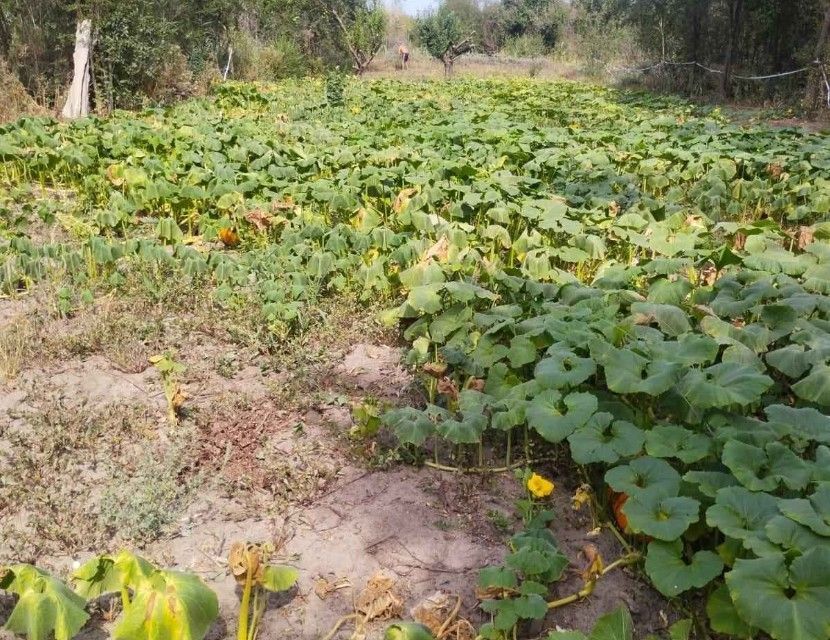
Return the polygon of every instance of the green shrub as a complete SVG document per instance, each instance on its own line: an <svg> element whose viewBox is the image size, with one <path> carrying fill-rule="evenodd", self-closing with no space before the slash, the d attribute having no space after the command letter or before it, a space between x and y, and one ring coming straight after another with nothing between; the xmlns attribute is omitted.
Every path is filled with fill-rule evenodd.
<svg viewBox="0 0 830 640"><path fill-rule="evenodd" d="M150 448L139 458L134 468L121 477L117 477L106 487L101 500L99 519L101 525L117 533L121 539L139 542L149 542L159 537L167 526L175 520L197 481L183 479L185 469L190 465L192 447L187 443L188 437L183 431L176 442L167 445L163 455L156 449Z"/></svg>
<svg viewBox="0 0 830 640"><path fill-rule="evenodd" d="M305 57L291 40L285 38L281 38L260 49L259 59L260 75L258 79L272 81L292 77L300 77L309 73L309 65Z"/></svg>
<svg viewBox="0 0 830 640"><path fill-rule="evenodd" d="M510 38L502 49L502 53L510 57L523 58L543 57L546 53L546 48L542 36L538 34L525 34L517 37Z"/></svg>
<svg viewBox="0 0 830 640"><path fill-rule="evenodd" d="M232 39L234 51L230 77L237 79L253 81L275 81L291 77L301 77L316 70L317 66L312 59L302 53L293 41L284 37L265 43L259 41L247 33L237 32Z"/></svg>

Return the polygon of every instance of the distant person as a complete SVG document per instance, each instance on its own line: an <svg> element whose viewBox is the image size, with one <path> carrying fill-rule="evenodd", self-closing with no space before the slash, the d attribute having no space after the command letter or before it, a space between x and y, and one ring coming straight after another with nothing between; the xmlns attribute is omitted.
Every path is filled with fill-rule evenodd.
<svg viewBox="0 0 830 640"><path fill-rule="evenodd" d="M399 42L398 52L400 57L401 69L405 71L408 67L408 63L410 54L409 50L403 42Z"/></svg>

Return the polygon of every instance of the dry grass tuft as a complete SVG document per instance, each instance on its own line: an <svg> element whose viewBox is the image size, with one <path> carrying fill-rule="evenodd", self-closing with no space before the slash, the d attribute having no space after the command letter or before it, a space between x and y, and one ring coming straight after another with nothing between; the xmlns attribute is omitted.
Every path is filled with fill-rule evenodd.
<svg viewBox="0 0 830 640"><path fill-rule="evenodd" d="M31 342L35 334L27 320L20 319L5 327L0 330L0 381L13 381L19 374L27 357L31 350Z"/></svg>
<svg viewBox="0 0 830 640"><path fill-rule="evenodd" d="M42 116L47 115L47 111L41 107L31 98L15 75L11 73L4 59L0 58L0 123L11 121L25 115L36 116Z"/></svg>

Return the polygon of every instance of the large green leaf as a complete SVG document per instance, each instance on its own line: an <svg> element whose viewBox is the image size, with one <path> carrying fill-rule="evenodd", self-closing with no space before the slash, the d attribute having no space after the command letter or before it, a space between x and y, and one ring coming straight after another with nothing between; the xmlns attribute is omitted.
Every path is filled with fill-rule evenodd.
<svg viewBox="0 0 830 640"><path fill-rule="evenodd" d="M659 491L643 491L629 497L622 508L623 513L627 516L629 525L635 532L644 534L660 540L670 541L679 538L688 528L692 524L699 520L700 503L696 500L686 497L667 497Z"/></svg>
<svg viewBox="0 0 830 640"><path fill-rule="evenodd" d="M268 591L277 592L285 591L290 589L296 584L299 574L296 568L287 566L267 565L263 568L260 580L260 585Z"/></svg>
<svg viewBox="0 0 830 640"><path fill-rule="evenodd" d="M681 309L675 306L668 304L664 304L644 303L638 302L631 305L631 309L635 323L641 324L645 323L656 322L660 328L666 335L675 336L685 333L691 330L691 326L687 314Z"/></svg>
<svg viewBox="0 0 830 640"><path fill-rule="evenodd" d="M772 351L766 354L766 360L769 365L791 378L800 378L811 366L810 358L803 345L791 344L776 350Z"/></svg>
<svg viewBox="0 0 830 640"><path fill-rule="evenodd" d="M767 376L759 373L750 367L732 362L725 362L700 370L690 370L677 385L677 390L693 408L702 409L739 405L744 406L757 401L772 384L772 380Z"/></svg>
<svg viewBox="0 0 830 640"><path fill-rule="evenodd" d="M622 605L613 611L600 617L595 624L589 636L589 640L633 640L634 636L634 625L629 611L627 607Z"/></svg>
<svg viewBox="0 0 830 640"><path fill-rule="evenodd" d="M445 280L444 272L438 264L431 260L426 262L419 262L412 267L399 273L399 278L402 285L409 290L428 285L435 285L443 283Z"/></svg>
<svg viewBox="0 0 830 640"><path fill-rule="evenodd" d="M433 314L439 312L442 308L443 303L441 299L440 292L443 287L443 284L429 284L414 287L410 292L406 302L416 311L423 314Z"/></svg>
<svg viewBox="0 0 830 640"><path fill-rule="evenodd" d="M706 605L706 610L711 629L718 633L745 639L754 636L753 630L740 616L735 608L728 589L726 585L722 584L711 593Z"/></svg>
<svg viewBox="0 0 830 640"><path fill-rule="evenodd" d="M75 591L82 596L88 599L94 599L109 593L118 593L124 588L138 583L148 578L156 569L144 558L124 550L113 556L102 556L92 558L74 572L72 578Z"/></svg>
<svg viewBox="0 0 830 640"><path fill-rule="evenodd" d="M548 610L546 601L539 594L531 594L503 600L484 600L481 604L481 608L488 613L495 614L494 623L495 628L502 631L507 631L511 629L522 619L543 619Z"/></svg>
<svg viewBox="0 0 830 640"><path fill-rule="evenodd" d="M586 464L600 462L611 464L617 462L620 458L633 457L641 451L645 437L643 431L630 422L619 420L613 420L613 415L606 413L597 413L590 419L586 425L576 430L568 439L573 459L579 464Z"/></svg>
<svg viewBox="0 0 830 640"><path fill-rule="evenodd" d="M135 585L132 599L112 633L115 640L202 640L218 614L218 601L216 595L197 576L173 571L156 571L148 578Z"/></svg>
<svg viewBox="0 0 830 640"><path fill-rule="evenodd" d="M717 471L690 471L683 476L683 480L696 486L700 493L708 497L715 498L719 490L724 487L735 486L739 483L736 478L730 474Z"/></svg>
<svg viewBox="0 0 830 640"><path fill-rule="evenodd" d="M763 530L768 541L788 553L794 552L801 555L812 548L825 547L830 548L830 536L822 536L815 533L810 528L782 515L772 517Z"/></svg>
<svg viewBox="0 0 830 640"><path fill-rule="evenodd" d="M814 492L807 498L801 498L781 500L778 506L782 514L794 521L807 527L820 536L830 536L830 482L822 482L817 485Z"/></svg>
<svg viewBox="0 0 830 640"><path fill-rule="evenodd" d="M720 575L723 569L723 562L718 555L710 551L699 551L692 556L688 563L683 556L683 544L678 540L668 542L660 541L653 541L649 544L645 564L645 570L657 589L664 595L668 597L674 597L685 591L694 588L701 588Z"/></svg>
<svg viewBox="0 0 830 640"><path fill-rule="evenodd" d="M634 624L627 607L621 606L615 610L598 618L589 636L579 631L569 631L559 630L552 632L547 636L547 640L634 640Z"/></svg>
<svg viewBox="0 0 830 640"><path fill-rule="evenodd" d="M771 442L762 448L731 439L723 448L722 460L743 486L752 491L774 491L782 484L791 489L804 489L810 481L812 473L811 465L795 454L785 445L779 442Z"/></svg>
<svg viewBox="0 0 830 640"><path fill-rule="evenodd" d="M518 335L511 339L510 346L507 355L512 367L517 368L535 361L537 356L537 350L535 344L527 337L523 335Z"/></svg>
<svg viewBox="0 0 830 640"><path fill-rule="evenodd" d="M426 413L410 407L403 407L385 413L382 417L383 423L392 429L399 440L403 443L410 443L419 446L425 443L435 430L434 424Z"/></svg>
<svg viewBox="0 0 830 640"><path fill-rule="evenodd" d="M85 610L86 600L81 596L75 593L62 582L49 574L31 565L19 564L6 569L7 575L0 567L0 588L18 594L18 599L6 622L4 628L14 633L24 636L29 640L45 640L53 637L57 640L69 640L77 634L89 618Z"/></svg>
<svg viewBox="0 0 830 640"><path fill-rule="evenodd" d="M718 528L724 535L744 541L745 547L763 535L763 528L772 517L778 514L778 500L769 494L749 491L743 487L723 487L717 492L715 504L709 507L706 513L706 520L709 526Z"/></svg>
<svg viewBox="0 0 830 640"><path fill-rule="evenodd" d="M791 434L797 437L821 443L830 444L830 417L812 408L796 408L783 405L768 405L764 410L770 422L786 426Z"/></svg>
<svg viewBox="0 0 830 640"><path fill-rule="evenodd" d="M809 375L792 386L793 391L801 398L825 406L830 406L830 367L824 364L820 364L813 367Z"/></svg>
<svg viewBox="0 0 830 640"><path fill-rule="evenodd" d="M547 352L549 356L539 361L535 367L534 376L543 387L556 389L575 386L585 381L596 372L596 366L592 358L580 358L570 350L563 348Z"/></svg>
<svg viewBox="0 0 830 640"><path fill-rule="evenodd" d="M747 623L764 631L776 640L826 640L830 635L830 549L813 549L788 563L784 554L754 559L738 559L731 571L726 574L726 582L736 609Z"/></svg>
<svg viewBox="0 0 830 640"><path fill-rule="evenodd" d="M480 569L477 583L479 587L486 588L496 587L502 589L515 589L519 583L515 572L506 568L497 566L491 566Z"/></svg>
<svg viewBox="0 0 830 640"><path fill-rule="evenodd" d="M711 439L706 435L675 425L664 424L655 426L646 433L645 448L649 455L660 458L676 458L687 464L699 461L709 455L712 445Z"/></svg>
<svg viewBox="0 0 830 640"><path fill-rule="evenodd" d="M560 442L569 436L577 429L585 425L596 411L598 404L596 397L589 393L583 393L577 392L569 394L562 399L560 393L555 390L547 390L540 393L528 403L525 412L529 426L550 442Z"/></svg>
<svg viewBox="0 0 830 640"><path fill-rule="evenodd" d="M669 362L654 362L628 349L615 349L599 360L603 365L608 388L612 391L623 394L642 393L654 396L660 395L672 387L679 377L681 370L681 365Z"/></svg>
<svg viewBox="0 0 830 640"><path fill-rule="evenodd" d="M487 426L487 418L480 414L463 415L461 419L450 419L439 422L436 426L436 431L444 438L455 444L474 444L479 442L483 433Z"/></svg>
<svg viewBox="0 0 830 640"><path fill-rule="evenodd" d="M609 470L605 476L606 483L616 492L628 494L629 496L638 495L645 491L658 492L665 496L677 496L681 481L680 475L673 467L663 460L649 457L642 457L632 460L629 464L616 467Z"/></svg>

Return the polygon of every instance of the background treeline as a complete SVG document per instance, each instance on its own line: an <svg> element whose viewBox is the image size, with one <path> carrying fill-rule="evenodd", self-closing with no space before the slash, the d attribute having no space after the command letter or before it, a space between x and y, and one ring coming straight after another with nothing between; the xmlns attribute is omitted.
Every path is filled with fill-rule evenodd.
<svg viewBox="0 0 830 640"><path fill-rule="evenodd" d="M232 50L229 76L237 79L270 80L313 73L338 66L348 69L352 66L348 46L348 37L362 38L360 17L380 14L380 5L372 0L105 0L0 0L0 57L38 103L54 108L71 78L76 21L90 17L93 25L92 82L92 102L96 109L134 108L146 103L160 103L191 94L198 86L224 73ZM349 31L347 36L336 15Z"/></svg>
<svg viewBox="0 0 830 640"><path fill-rule="evenodd" d="M500 52L520 56L552 56L581 63L583 70L593 75L663 62L697 62L713 71L694 65L667 65L653 69L643 77L652 85L693 94L719 93L740 98L784 98L814 88L812 100L818 100L823 79L818 62L829 64L830 0L569 0L506 0L484 3L473 0L444 0L438 11L452 11L462 20L464 32L474 33L478 49L490 53ZM762 81L744 81L734 76L775 74L811 66L811 71Z"/></svg>
<svg viewBox="0 0 830 640"><path fill-rule="evenodd" d="M419 21L404 14L394 0L382 5L380 0L167 0L0 0L0 73L5 65L39 104L53 109L71 79L75 26L79 18L92 18L94 33L92 101L98 111L168 102L191 94L225 72L235 79L261 80L320 73L333 68L366 70L379 49L394 52L400 40L418 47ZM435 12L452 18L454 39L469 38L478 54L556 59L588 75L626 77L621 68L663 61L699 63L721 73L708 72L697 66L664 66L630 76L653 87L692 94L715 94L752 100L798 99L814 109L826 102L826 91L819 61L829 63L830 0L442 0ZM808 66L808 72L761 82L743 81L735 75L772 74Z"/></svg>

